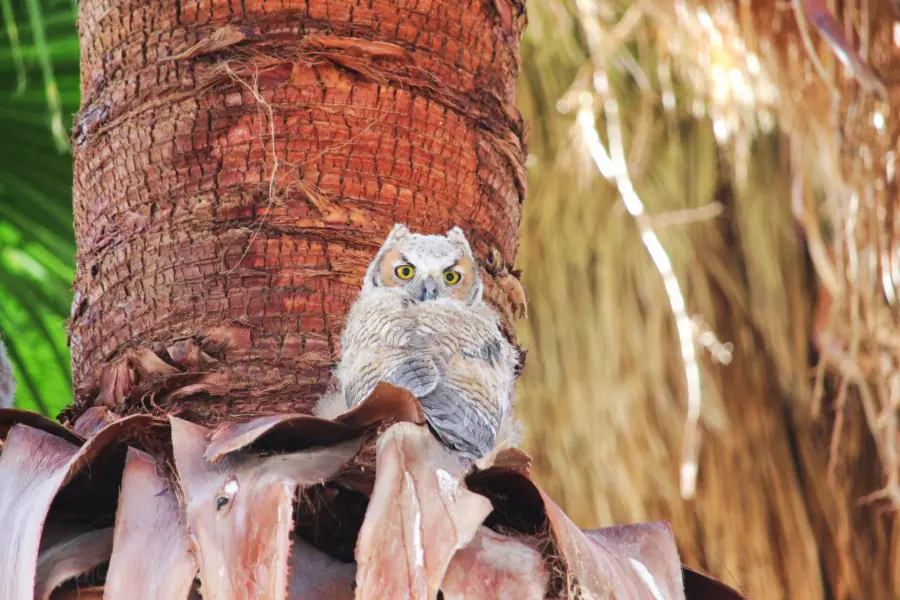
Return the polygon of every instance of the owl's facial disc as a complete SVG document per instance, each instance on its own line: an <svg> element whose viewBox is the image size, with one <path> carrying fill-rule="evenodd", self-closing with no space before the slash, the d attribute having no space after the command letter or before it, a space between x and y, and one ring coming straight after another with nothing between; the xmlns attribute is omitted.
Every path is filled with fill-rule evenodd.
<svg viewBox="0 0 900 600"><path fill-rule="evenodd" d="M443 248L433 243L423 248L413 244L405 245L389 251L384 255L380 270L380 287L401 288L414 302L423 302L448 297L455 297L459 287L467 279L457 266L465 258L458 257L458 253L452 252L452 247ZM457 298L466 301L464 297Z"/></svg>
<svg viewBox="0 0 900 600"><path fill-rule="evenodd" d="M482 284L470 248L461 230L453 229L447 236L414 234L403 228L399 233L393 232L387 240L369 270L365 285L370 287L393 288L403 292L412 302L422 302L444 298L450 298L469 304L481 301Z"/></svg>

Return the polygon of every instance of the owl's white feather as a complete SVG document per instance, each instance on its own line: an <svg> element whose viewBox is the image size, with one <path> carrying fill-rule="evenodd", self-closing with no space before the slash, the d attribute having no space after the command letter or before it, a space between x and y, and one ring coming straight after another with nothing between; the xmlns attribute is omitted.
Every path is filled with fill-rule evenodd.
<svg viewBox="0 0 900 600"><path fill-rule="evenodd" d="M0 409L5 408L9 408L13 406L16 386L12 366L7 355L5 347L1 339L0 341Z"/></svg>
<svg viewBox="0 0 900 600"><path fill-rule="evenodd" d="M445 236L413 234L401 225L395 227L368 268L360 295L350 310L342 339L342 356L336 371L340 395L349 409L365 399L381 380L406 388L420 399L427 421L443 443L471 460L488 455L498 442L513 443L510 438L517 429L512 422L517 351L501 334L498 314L483 301L479 271L464 233L456 227Z"/></svg>

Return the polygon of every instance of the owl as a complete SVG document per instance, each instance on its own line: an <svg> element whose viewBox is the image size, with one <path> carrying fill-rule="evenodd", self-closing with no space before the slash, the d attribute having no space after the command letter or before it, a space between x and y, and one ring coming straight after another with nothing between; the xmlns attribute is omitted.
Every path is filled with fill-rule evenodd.
<svg viewBox="0 0 900 600"><path fill-rule="evenodd" d="M342 399L350 409L366 398L380 380L405 388L419 399L427 422L443 444L471 461L483 458L497 448L514 445L517 428L512 418L515 372L519 354L501 333L498 314L482 300L483 284L469 244L461 228L452 228L445 236L416 234L399 224L394 227L366 271L360 294L351 308L342 337L342 355L335 373Z"/></svg>

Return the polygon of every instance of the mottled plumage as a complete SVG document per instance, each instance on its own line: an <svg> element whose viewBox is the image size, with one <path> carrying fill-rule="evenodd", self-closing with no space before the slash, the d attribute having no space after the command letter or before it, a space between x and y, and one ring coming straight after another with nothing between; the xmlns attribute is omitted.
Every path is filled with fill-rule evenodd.
<svg viewBox="0 0 900 600"><path fill-rule="evenodd" d="M8 358L5 347L1 339L0 341L0 409L5 408L9 408L13 406L16 386L12 366Z"/></svg>
<svg viewBox="0 0 900 600"><path fill-rule="evenodd" d="M460 228L453 228L446 236L413 234L404 226L396 225L369 267L360 294L350 311L342 340L343 355L336 371L341 396L349 409L365 399L381 379L407 389L420 399L428 422L444 444L472 460L485 456L499 443L511 444L514 371L518 358L516 350L501 334L498 314L482 300L483 285L468 242Z"/></svg>

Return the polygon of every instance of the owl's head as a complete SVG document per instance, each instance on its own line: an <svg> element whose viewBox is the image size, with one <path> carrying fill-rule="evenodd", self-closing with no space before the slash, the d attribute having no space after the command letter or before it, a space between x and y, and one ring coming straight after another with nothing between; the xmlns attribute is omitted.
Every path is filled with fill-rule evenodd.
<svg viewBox="0 0 900 600"><path fill-rule="evenodd" d="M411 233L405 225L396 224L368 268L364 281L362 294L378 288L394 288L402 291L413 301L420 302L442 298L452 298L468 304L480 302L482 298L483 284L469 244L463 231L456 226L444 235L427 235Z"/></svg>

